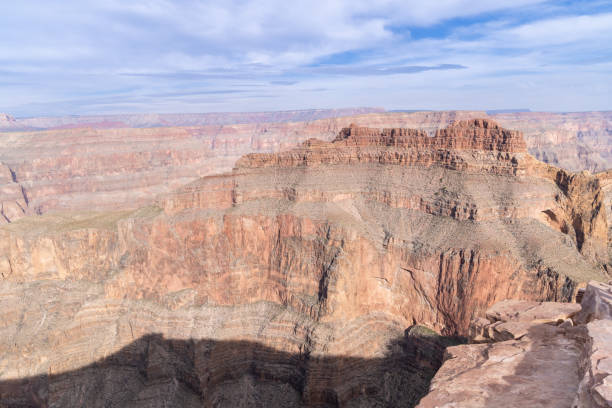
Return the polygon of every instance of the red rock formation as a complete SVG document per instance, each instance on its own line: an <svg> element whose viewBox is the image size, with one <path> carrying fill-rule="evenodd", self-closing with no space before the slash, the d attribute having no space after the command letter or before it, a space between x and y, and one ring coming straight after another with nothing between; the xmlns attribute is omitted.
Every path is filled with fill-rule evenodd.
<svg viewBox="0 0 612 408"><path fill-rule="evenodd" d="M339 135L332 143L342 146L376 146L429 149L464 150L469 149L474 150L515 152L527 152L527 147L520 132L503 129L495 122L484 119L475 119L473 120L455 122L445 129L437 130L434 136L430 137L423 131L412 129L383 129L365 128L353 126L342 130Z"/></svg>
<svg viewBox="0 0 612 408"><path fill-rule="evenodd" d="M388 115L372 114L304 122L225 125L232 121L286 120L304 118L304 113L256 114L251 118L241 119L241 115L211 115L221 124L187 128L122 129L99 129L83 128L36 132L0 134L0 161L11 167L28 198L27 214L55 211L82 211L136 208L151 201L156 194L166 193L201 176L227 171L241 155L251 152L272 152L289 148L312 137L330 140L344 127L353 121L362 125L381 126L396 126L419 125L429 130L444 126L447 122L475 115L470 112L450 112ZM14 213L12 218L16 219L21 215ZM348 113L343 111L331 114Z"/></svg>
<svg viewBox="0 0 612 408"><path fill-rule="evenodd" d="M427 382L418 376L427 359L416 352L437 346L413 347L406 339L415 324L423 324L447 335L468 334L469 322L499 300L514 298L538 301L573 299L580 283L606 277L596 257L579 245L575 234L553 228L546 215L548 210L560 220L578 214L593 221L593 228L582 227L584 242L596 242L604 219L598 211L599 184L590 175L557 180L557 170L528 156L517 132L506 131L488 120L460 122L430 138L419 131L347 129L333 142L309 141L297 149L276 154L250 154L241 159L231 173L203 178L158 199L157 204L134 211L26 217L0 228L0 307L4 324L0 329L0 352L4 354L2 378L7 381L44 374L58 385L49 403L70 398L98 400L71 375L84 368L94 378L114 378L89 363L99 360L114 368L107 355L137 349L129 367L147 366L167 384L182 384L165 390L165 398L194 397L182 387L203 392L209 404L232 395L249 395L243 387L257 388L257 393L292 396L289 405L414 404ZM133 400L144 401L140 392L155 393L159 384L143 380L120 389ZM158 361L167 355L181 370L162 375ZM181 343L150 341L139 343L138 339L156 332ZM249 342L237 352L224 342ZM303 359L324 363L303 364ZM269 405L275 401L261 397Z"/></svg>
<svg viewBox="0 0 612 408"><path fill-rule="evenodd" d="M525 133L527 143L531 153L537 158L544 161L573 171L588 170L593 172L606 170L612 167L612 152L609 141L612 130L612 112L588 112L564 113L527 112L521 113L511 113L495 114L491 117L506 127L519 129Z"/></svg>
<svg viewBox="0 0 612 408"><path fill-rule="evenodd" d="M314 139L306 141L301 149L296 149L278 154L256 154L246 155L237 162L236 167L241 168L274 166L291 167L300 165L368 163L391 164L400 164L406 166L421 165L426 166L439 165L458 170L468 170L471 164L461 155L460 150L472 150L482 152L502 152L511 153L526 152L526 148L520 132L504 130L493 122L485 120L474 120L470 121L459 121L445 129L437 131L434 137L429 137L425 132L413 129L382 129L351 127L343 129L330 144ZM517 165L512 162L510 155L496 155L496 167L483 168L477 164L477 172L487 171L516 174Z"/></svg>
<svg viewBox="0 0 612 408"><path fill-rule="evenodd" d="M472 331L478 344L456 346L447 349L444 363L432 382L430 393L421 400L418 407L429 408L444 406L459 406L480 407L507 406L597 408L609 407L612 403L612 332L612 322L609 315L601 314L600 310L610 310L612 286L593 282L588 285L582 305L575 304L544 302L506 301L497 304L486 312L487 319L481 318L472 321Z"/></svg>
<svg viewBox="0 0 612 408"><path fill-rule="evenodd" d="M28 199L27 214L58 211L109 210L123 208L136 208L150 202L156 194L163 194L200 177L230 170L234 162L244 154L252 152L274 152L287 149L310 138L333 140L342 129L352 123L375 128L394 127L415 127L431 136L450 123L468 119L488 116L483 112L455 111L446 112L374 113L301 122L286 121L347 114L355 111L302 111L294 112L251 114L147 115L44 119L37 125L75 126L74 122L91 125L97 123L107 128L114 122L132 126L167 126L175 124L210 125L194 127L141 129L100 129L82 128L35 132L0 134L0 159L13 170ZM606 169L603 151L607 137L606 113L564 114L538 114L522 113L518 115L503 114L493 115L505 126L526 131L526 142L531 152L548 161L574 169ZM588 143L589 154L584 155L579 152ZM23 127L26 122L19 119L12 124ZM12 211L12 220L20 217L22 213ZM283 123L259 122L277 120ZM432 156L431 161L441 160ZM543 157L547 151L551 157ZM557 137L555 132L564 134Z"/></svg>

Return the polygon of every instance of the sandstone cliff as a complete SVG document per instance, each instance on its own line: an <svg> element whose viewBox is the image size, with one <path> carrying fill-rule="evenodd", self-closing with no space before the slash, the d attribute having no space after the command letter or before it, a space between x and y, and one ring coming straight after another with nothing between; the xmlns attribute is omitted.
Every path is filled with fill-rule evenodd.
<svg viewBox="0 0 612 408"><path fill-rule="evenodd" d="M150 202L155 195L165 193L205 175L217 174L230 170L234 162L245 154L253 152L275 152L288 149L310 138L332 141L341 130L353 123L357 126L379 128L416 128L430 135L456 121L488 116L485 112L460 111L397 113L374 112L370 109L348 109L228 114L142 115L114 115L99 117L41 118L6 120L2 122L14 130L28 126L55 126L61 129L31 132L0 133L0 161L10 168L28 199L23 212L11 210L3 220L16 220L24 214L70 211L102 211L120 209L135 209ZM526 113L493 115L503 126L524 131L527 149L538 158L570 170L605 170L610 167L608 141L612 127L610 114L605 112L564 114ZM0 197L0 201L15 202L14 193ZM128 128L152 126L156 128Z"/></svg>
<svg viewBox="0 0 612 408"><path fill-rule="evenodd" d="M96 213L86 212L25 217L0 228L0 342L2 395L24 404L39 400L51 405L86 401L93 406L113 397L118 406L146 405L157 395L160 406L179 402L185 406L248 405L270 406L280 402L286 406L411 406L427 389L428 379L441 362L441 350L452 340L423 333L414 325L424 325L446 336L468 335L471 321L498 300L508 299L571 301L584 281L607 279L599 250L607 245L607 221L601 205L601 186L595 176L570 174L531 158L519 132L506 130L490 120L459 121L431 137L419 130L347 128L331 142L309 140L299 148L275 154L250 154L238 161L233 172L205 177L160 198L155 204L135 210Z"/></svg>
<svg viewBox="0 0 612 408"><path fill-rule="evenodd" d="M363 115L324 119L306 122L282 122L260 123L255 120L241 119L241 115L215 115L220 124L194 127L173 127L138 129L120 128L110 129L79 128L34 132L0 133L0 160L12 169L29 200L25 212L29 214L54 212L126 209L134 209L151 202L155 195L168 192L200 177L230 170L235 161L244 154L252 152L273 152L290 148L312 137L331 140L352 120L378 126L405 126L414 122L416 118ZM465 113L431 113L415 121L420 125L441 126L452 120L470 116ZM270 120L299 119L309 112L285 112L253 115ZM232 121L247 121L243 124L225 124ZM8 220L14 220L22 216L16 213ZM340 110L337 114L350 112Z"/></svg>
<svg viewBox="0 0 612 408"><path fill-rule="evenodd" d="M492 115L493 119L500 122L503 126L521 130L525 134L530 153L540 160L574 171L587 170L592 172L608 170L612 167L612 152L609 138L612 134L612 112L602 112L550 113L542 112L505 113Z"/></svg>

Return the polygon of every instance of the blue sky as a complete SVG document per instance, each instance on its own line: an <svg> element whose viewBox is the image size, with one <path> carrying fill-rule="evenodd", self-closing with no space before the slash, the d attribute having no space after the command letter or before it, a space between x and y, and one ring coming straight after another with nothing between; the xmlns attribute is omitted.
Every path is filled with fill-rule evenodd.
<svg viewBox="0 0 612 408"><path fill-rule="evenodd" d="M612 110L612 1L472 0L380 0L294 1L278 0L243 1L165 0L65 0L53 3L47 0L0 1L0 112L23 116L149 112L257 111L360 106L375 106L390 109L496 109L525 108L546 111Z"/></svg>

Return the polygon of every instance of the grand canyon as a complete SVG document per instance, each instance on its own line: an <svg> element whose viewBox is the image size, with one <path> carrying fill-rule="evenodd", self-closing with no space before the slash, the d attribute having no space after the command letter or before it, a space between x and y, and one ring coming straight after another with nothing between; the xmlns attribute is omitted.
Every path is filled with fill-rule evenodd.
<svg viewBox="0 0 612 408"><path fill-rule="evenodd" d="M379 108L222 114L120 115L18 119L0 114L0 406L225 407L606 407L612 405L612 298L610 249L612 238L611 112L564 113L459 111L388 112Z"/></svg>
<svg viewBox="0 0 612 408"><path fill-rule="evenodd" d="M407 0L179 0L2 1L0 28L0 408L612 408L612 52L612 1L564 0Z"/></svg>

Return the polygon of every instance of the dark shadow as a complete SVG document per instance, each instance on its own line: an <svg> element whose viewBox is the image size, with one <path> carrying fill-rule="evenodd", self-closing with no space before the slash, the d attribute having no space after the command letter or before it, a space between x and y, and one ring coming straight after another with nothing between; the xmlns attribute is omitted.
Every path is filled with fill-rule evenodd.
<svg viewBox="0 0 612 408"><path fill-rule="evenodd" d="M243 341L191 340L167 339L158 334L147 335L131 343L116 353L77 370L0 382L0 407L305 407L413 407L427 391L431 379L441 364L445 347L457 343L457 339L439 336L424 327L414 326L405 331L404 336L392 342L383 357L371 359L348 357L321 357L306 353L291 353L283 352L256 342Z"/></svg>

